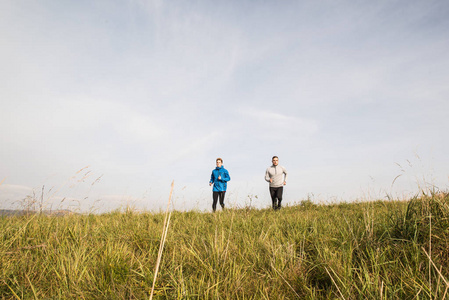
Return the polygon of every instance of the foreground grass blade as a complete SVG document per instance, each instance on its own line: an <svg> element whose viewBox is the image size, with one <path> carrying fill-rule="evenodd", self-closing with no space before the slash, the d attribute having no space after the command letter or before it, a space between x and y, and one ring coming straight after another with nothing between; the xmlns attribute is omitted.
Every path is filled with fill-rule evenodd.
<svg viewBox="0 0 449 300"><path fill-rule="evenodd" d="M174 180L171 185L170 195L169 196L166 213L163 227L163 231L161 236L161 240L159 250L158 256L156 264L154 278L150 296L150 300L153 298L153 295L156 281L159 268L160 262L162 258L163 249L165 244L167 234L171 215L171 212L169 212L170 204L173 190L174 186Z"/></svg>

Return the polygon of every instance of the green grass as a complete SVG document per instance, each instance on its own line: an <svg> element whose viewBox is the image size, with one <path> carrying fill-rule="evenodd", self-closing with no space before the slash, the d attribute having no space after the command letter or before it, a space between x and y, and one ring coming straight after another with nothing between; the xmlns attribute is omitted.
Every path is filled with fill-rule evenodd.
<svg viewBox="0 0 449 300"><path fill-rule="evenodd" d="M284 208L280 211L247 209L231 210L214 214L191 211L187 212L173 212L156 284L155 299L298 299L441 299L448 296L449 262L449 195L441 194L420 197L407 201L384 201L319 205L304 200L300 205ZM70 215L59 217L40 215L0 218L0 294L2 299L86 298L113 299L147 299L151 290L165 214L115 212L101 215Z"/></svg>

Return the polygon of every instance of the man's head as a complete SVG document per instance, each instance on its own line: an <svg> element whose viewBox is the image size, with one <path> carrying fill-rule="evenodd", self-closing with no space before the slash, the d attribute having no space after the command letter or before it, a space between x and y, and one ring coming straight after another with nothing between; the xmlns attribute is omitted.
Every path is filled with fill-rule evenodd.
<svg viewBox="0 0 449 300"><path fill-rule="evenodd" d="M272 158L272 162L274 166L277 166L279 161L278 157L277 156L273 156Z"/></svg>
<svg viewBox="0 0 449 300"><path fill-rule="evenodd" d="M221 158L217 158L216 161L216 165L217 167L221 167L223 163L223 160Z"/></svg>

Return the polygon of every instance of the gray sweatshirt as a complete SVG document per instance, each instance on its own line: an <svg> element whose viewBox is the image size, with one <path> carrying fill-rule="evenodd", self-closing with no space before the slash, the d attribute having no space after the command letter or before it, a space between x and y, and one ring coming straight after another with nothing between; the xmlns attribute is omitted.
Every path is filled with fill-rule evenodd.
<svg viewBox="0 0 449 300"><path fill-rule="evenodd" d="M265 179L268 183L270 181L270 177L274 181L270 183L270 187L279 187L283 186L284 180L286 183L287 179L287 173L286 169L282 166L279 165L275 166L273 165L268 168L267 169L265 175Z"/></svg>

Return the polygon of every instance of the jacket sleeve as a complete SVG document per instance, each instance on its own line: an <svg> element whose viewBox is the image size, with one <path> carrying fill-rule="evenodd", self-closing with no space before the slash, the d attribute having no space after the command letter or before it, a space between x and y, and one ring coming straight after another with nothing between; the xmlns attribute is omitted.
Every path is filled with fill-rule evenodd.
<svg viewBox="0 0 449 300"><path fill-rule="evenodd" d="M231 179L228 171L226 169L224 173L223 171L223 177L222 175L221 180L226 182L229 181L231 180L229 179Z"/></svg>
<svg viewBox="0 0 449 300"><path fill-rule="evenodd" d="M229 174L228 170L226 170L226 177L225 181L230 181L231 180L231 176Z"/></svg>
<svg viewBox="0 0 449 300"><path fill-rule="evenodd" d="M269 169L268 167L265 173L265 179L268 183L270 181L269 170Z"/></svg>
<svg viewBox="0 0 449 300"><path fill-rule="evenodd" d="M210 183L214 183L215 181L214 174L212 170L211 178L209 182Z"/></svg>

